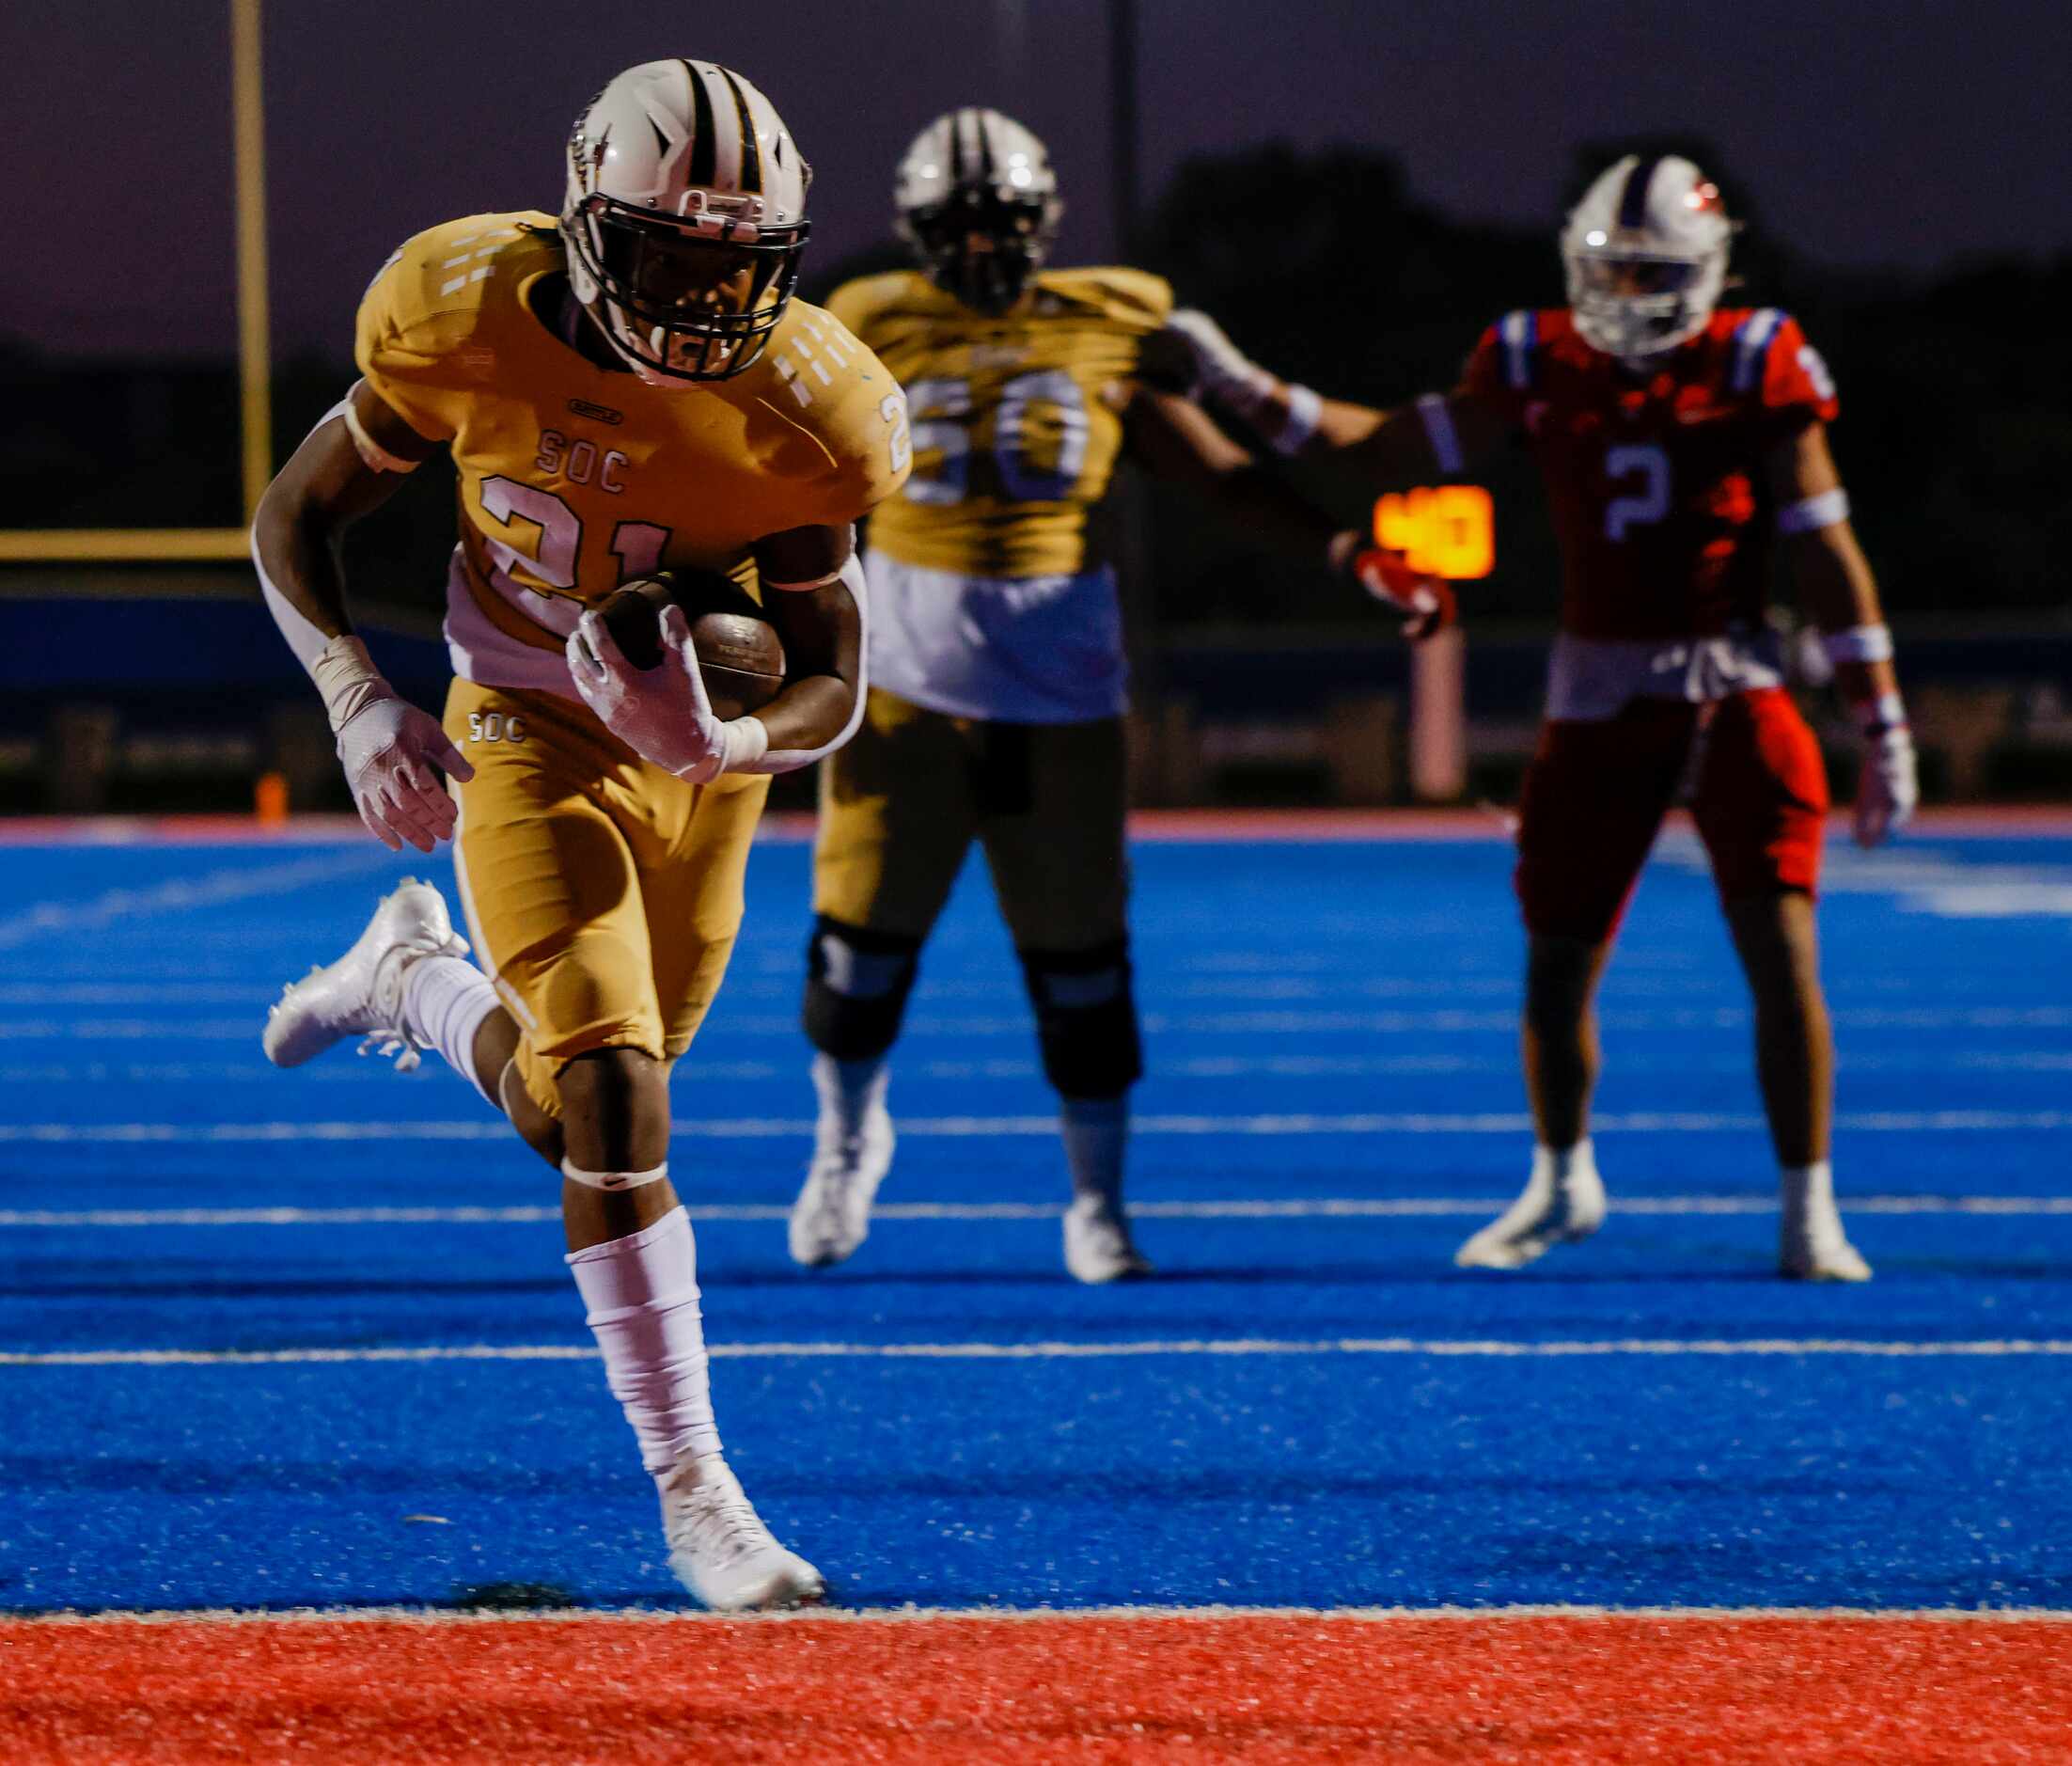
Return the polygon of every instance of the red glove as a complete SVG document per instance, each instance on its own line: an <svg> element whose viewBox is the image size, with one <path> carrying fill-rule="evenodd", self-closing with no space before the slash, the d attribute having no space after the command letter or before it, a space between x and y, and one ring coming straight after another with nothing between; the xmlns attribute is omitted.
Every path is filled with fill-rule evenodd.
<svg viewBox="0 0 2072 1766"><path fill-rule="evenodd" d="M1453 591L1444 579L1412 569L1402 552L1373 546L1356 555L1351 571L1362 587L1378 601L1405 614L1404 636L1419 642L1456 623L1457 606Z"/></svg>

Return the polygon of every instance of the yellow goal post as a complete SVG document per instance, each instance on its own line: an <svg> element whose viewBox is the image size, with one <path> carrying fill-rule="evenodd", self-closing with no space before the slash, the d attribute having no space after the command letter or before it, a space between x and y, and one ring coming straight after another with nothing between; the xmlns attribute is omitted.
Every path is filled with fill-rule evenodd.
<svg viewBox="0 0 2072 1766"><path fill-rule="evenodd" d="M81 563L233 561L247 558L247 527L273 472L271 370L264 181L264 138L259 0L228 0L232 48L237 292L243 506L246 525L234 528L56 528L0 530L0 562Z"/></svg>

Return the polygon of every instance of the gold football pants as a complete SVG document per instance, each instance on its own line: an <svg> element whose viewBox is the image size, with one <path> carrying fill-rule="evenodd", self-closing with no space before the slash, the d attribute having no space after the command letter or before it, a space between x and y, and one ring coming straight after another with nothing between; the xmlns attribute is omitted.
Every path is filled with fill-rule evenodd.
<svg viewBox="0 0 2072 1766"><path fill-rule="evenodd" d="M714 785L696 787L641 760L579 703L549 693L486 687L456 678L448 696L444 729L476 768L474 780L455 786L462 812L453 859L474 953L520 1028L517 1067L529 1097L551 1115L560 1114L557 1076L569 1060L593 1049L625 1046L671 1062L685 1051L720 986L743 912L745 865L769 782L766 778L729 775Z"/></svg>
<svg viewBox="0 0 2072 1766"><path fill-rule="evenodd" d="M946 900L974 837L983 845L1002 913L1018 950L1066 954L1108 944L1124 937L1128 882L1124 839L1126 784L1122 724L1117 717L1065 724L1015 724L954 717L872 688L860 730L849 744L822 764L820 814L815 858L815 907L818 914L869 931L925 938Z"/></svg>

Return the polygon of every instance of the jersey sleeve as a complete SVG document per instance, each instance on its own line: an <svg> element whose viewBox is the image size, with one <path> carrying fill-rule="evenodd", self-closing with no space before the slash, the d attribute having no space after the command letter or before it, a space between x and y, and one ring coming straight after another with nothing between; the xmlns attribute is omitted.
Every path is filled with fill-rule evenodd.
<svg viewBox="0 0 2072 1766"><path fill-rule="evenodd" d="M1522 427L1531 394L1531 359L1535 339L1531 313L1515 312L1485 328L1468 358L1452 396L1483 411L1509 427Z"/></svg>
<svg viewBox="0 0 2072 1766"><path fill-rule="evenodd" d="M905 394L874 355L844 328L840 335L823 342L822 360L840 367L839 396L815 402L807 411L814 416L814 434L825 457L824 469L815 476L803 520L836 525L854 522L898 490L909 475L913 457Z"/></svg>
<svg viewBox="0 0 2072 1766"><path fill-rule="evenodd" d="M1776 324L1768 344L1759 396L1766 410L1794 427L1813 422L1831 423L1840 413L1835 386L1822 356L1807 339L1796 319L1782 314Z"/></svg>
<svg viewBox="0 0 2072 1766"><path fill-rule="evenodd" d="M455 357L466 329L464 314L432 311L418 296L422 277L423 236L395 252L367 290L358 309L354 351L356 365L371 390L427 441L448 442L457 434L464 380Z"/></svg>

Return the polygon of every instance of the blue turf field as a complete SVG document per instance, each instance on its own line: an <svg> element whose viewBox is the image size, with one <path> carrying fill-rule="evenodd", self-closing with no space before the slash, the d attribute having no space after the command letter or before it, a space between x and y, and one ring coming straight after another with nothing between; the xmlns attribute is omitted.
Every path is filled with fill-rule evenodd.
<svg viewBox="0 0 2072 1766"><path fill-rule="evenodd" d="M1598 1238L1512 1278L1454 1272L1450 1250L1521 1181L1528 1141L1513 1063L1517 936L1500 842L1156 843L1138 848L1138 957L1150 1056L1133 1190L1159 1282L1090 1293L1063 1277L1053 1215L1064 1184L1012 957L974 868L930 951L892 1087L905 1133L883 1220L852 1265L813 1276L788 1264L780 1216L803 1168L809 1101L794 1019L808 876L802 845L760 848L734 975L678 1083L678 1184L698 1207L712 1339L720 1420L737 1467L770 1520L856 1603L1613 1603L2072 1606L2064 1444L2072 1427L2072 839L1926 836L1872 859L1835 849L1826 964L1843 1056L1838 1178L1878 1280L1863 1290L1795 1288L1770 1279L1772 1172L1755 1110L1744 1002L1703 873L1674 838L1644 883L1607 988L1600 1159L1618 1208ZM0 848L0 1607L148 1607L440 1602L508 1585L579 1604L671 1601L648 1490L588 1345L551 1215L556 1183L436 1062L407 1078L343 1050L291 1077L262 1064L256 1033L279 982L340 948L404 863L364 844ZM469 1347L480 1359L369 1360L368 1351ZM144 1349L196 1352L175 1362L49 1360Z"/></svg>

